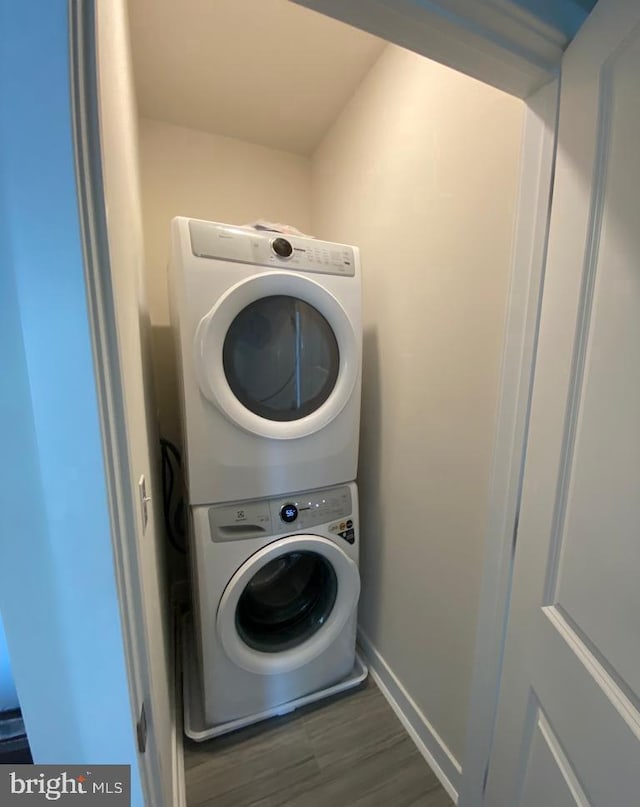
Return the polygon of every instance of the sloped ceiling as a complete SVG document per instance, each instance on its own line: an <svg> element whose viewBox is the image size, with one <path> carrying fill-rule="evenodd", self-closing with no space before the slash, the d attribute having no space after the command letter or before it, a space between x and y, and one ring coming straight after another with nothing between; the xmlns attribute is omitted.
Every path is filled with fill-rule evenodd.
<svg viewBox="0 0 640 807"><path fill-rule="evenodd" d="M311 154L386 44L380 39L284 0L129 0L132 50L139 111L144 116L302 154Z"/></svg>

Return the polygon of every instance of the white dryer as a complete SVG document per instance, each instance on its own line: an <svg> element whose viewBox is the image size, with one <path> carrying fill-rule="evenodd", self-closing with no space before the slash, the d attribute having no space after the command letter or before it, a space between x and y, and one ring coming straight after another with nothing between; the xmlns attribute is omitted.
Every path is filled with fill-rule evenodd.
<svg viewBox="0 0 640 807"><path fill-rule="evenodd" d="M357 609L360 587L358 564L358 507L356 487L354 483L291 496L193 508L192 562L196 643L199 653L205 724L216 727L250 715L259 715L340 681L354 669Z"/></svg>
<svg viewBox="0 0 640 807"><path fill-rule="evenodd" d="M362 338L359 251L352 246L178 217L172 221L172 255L170 267L171 318L177 349L185 464L190 505L263 497L350 481L356 478L360 411Z"/></svg>

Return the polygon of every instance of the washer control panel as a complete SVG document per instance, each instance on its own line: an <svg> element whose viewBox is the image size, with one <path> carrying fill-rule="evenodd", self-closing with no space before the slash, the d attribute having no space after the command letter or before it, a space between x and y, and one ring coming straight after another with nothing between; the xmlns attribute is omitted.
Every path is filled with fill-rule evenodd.
<svg viewBox="0 0 640 807"><path fill-rule="evenodd" d="M283 500L274 500L275 510L274 514L281 524L295 524L296 530L305 531L315 526L346 518L352 514L351 492L347 486L343 486L320 491L315 491L311 493L301 493Z"/></svg>
<svg viewBox="0 0 640 807"><path fill-rule="evenodd" d="M208 512L212 540L216 543L285 533L292 529L298 532L306 532L319 525L328 525L328 530L352 544L355 539L353 504L349 486L344 485L317 491L305 492L282 497L247 501L210 507Z"/></svg>
<svg viewBox="0 0 640 807"><path fill-rule="evenodd" d="M289 268L298 271L349 276L355 276L355 252L351 246L322 241L311 238L250 229L190 219L189 226L192 253L197 257L260 265L272 268Z"/></svg>

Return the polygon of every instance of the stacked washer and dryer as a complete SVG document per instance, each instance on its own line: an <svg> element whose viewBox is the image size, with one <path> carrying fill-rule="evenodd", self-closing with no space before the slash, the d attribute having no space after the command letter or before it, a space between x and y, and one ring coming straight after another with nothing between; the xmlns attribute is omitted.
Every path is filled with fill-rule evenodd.
<svg viewBox="0 0 640 807"><path fill-rule="evenodd" d="M356 478L360 411L362 338L360 266L358 248L309 238L178 217L172 221L171 318L177 350L182 424L182 443L190 519L190 547L193 593L193 622L185 644L185 724L188 735L203 740L359 683L367 673L355 655L357 607L360 589L358 500Z"/></svg>

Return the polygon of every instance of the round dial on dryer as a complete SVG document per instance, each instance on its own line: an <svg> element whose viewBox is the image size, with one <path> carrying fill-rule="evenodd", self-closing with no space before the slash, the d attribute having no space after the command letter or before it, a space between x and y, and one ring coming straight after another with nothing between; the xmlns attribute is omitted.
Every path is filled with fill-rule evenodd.
<svg viewBox="0 0 640 807"><path fill-rule="evenodd" d="M287 523L291 523L295 521L298 516L298 509L296 505L292 503L287 503L282 506L280 510L280 516L283 521Z"/></svg>
<svg viewBox="0 0 640 807"><path fill-rule="evenodd" d="M290 258L293 252L293 248L291 244L288 240L284 238L278 237L273 240L271 245L273 250L276 255L282 258Z"/></svg>

